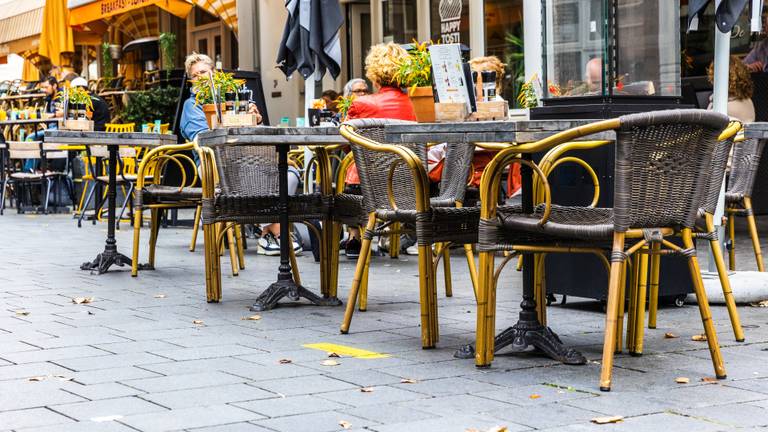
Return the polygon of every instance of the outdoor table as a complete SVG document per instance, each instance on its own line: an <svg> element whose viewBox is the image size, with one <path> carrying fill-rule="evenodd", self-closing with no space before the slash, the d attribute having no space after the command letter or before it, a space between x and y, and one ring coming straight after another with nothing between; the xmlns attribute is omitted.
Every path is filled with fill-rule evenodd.
<svg viewBox="0 0 768 432"><path fill-rule="evenodd" d="M754 122L750 123L744 123L744 130L745 138L750 139L750 138L761 139L768 139L768 122Z"/></svg>
<svg viewBox="0 0 768 432"><path fill-rule="evenodd" d="M292 247L292 243L289 231L288 184L288 153L292 146L303 145L317 147L318 157L325 153L322 147L346 143L336 127L280 127L258 126L256 127L237 127L221 128L201 133L198 137L198 141L201 146L231 145L235 144L274 146L278 153L279 197L280 249L280 262L277 280L258 296L251 308L252 311L262 311L274 308L281 299L286 296L295 301L304 298L316 305L327 306L337 306L342 304L336 296L319 296L294 281L289 258L289 247ZM330 220L325 220L322 232L324 237L321 241L335 241L330 236ZM325 275L329 275L330 256L320 269ZM328 284L327 277L321 277L321 283ZM328 293L328 287L321 287L322 293ZM331 185L322 185L328 188Z"/></svg>
<svg viewBox="0 0 768 432"><path fill-rule="evenodd" d="M57 118L49 118L47 119L20 119L0 121L0 128L3 128L7 126L14 126L19 125L23 126L28 125L34 125L35 129L35 133L38 132L39 126L43 124L57 124L60 120Z"/></svg>
<svg viewBox="0 0 768 432"><path fill-rule="evenodd" d="M107 237L104 251L98 254L94 260L81 264L81 270L98 270L98 274L103 274L114 264L121 266L133 264L131 259L117 251L115 232L116 184L116 175L118 167L118 152L119 146L124 145L152 147L177 143L176 135L148 133L115 133L87 131L47 130L45 134L45 142L64 145L82 145L89 146L98 145L107 146L109 153L108 194L108 216Z"/></svg>
<svg viewBox="0 0 768 432"><path fill-rule="evenodd" d="M535 121L494 121L447 123L428 123L387 125L385 129L386 141L390 143L431 143L440 142L463 143L512 143L521 144L534 142L571 128L588 124L592 122L588 120L539 120ZM523 298L518 322L495 337L495 352L510 345L513 352L525 352L531 347L537 348L553 359L569 364L583 364L587 361L582 354L575 350L564 346L554 331L539 322L536 311L536 302L534 296L534 272L532 254L522 254L527 257L523 262ZM521 168L522 182L522 205L525 212L533 212L532 169L522 164ZM459 358L474 358L474 348L469 344L460 348L454 355ZM616 136L611 132L604 132L583 138L593 140L613 140ZM524 153L521 157L525 160L532 161L532 153Z"/></svg>

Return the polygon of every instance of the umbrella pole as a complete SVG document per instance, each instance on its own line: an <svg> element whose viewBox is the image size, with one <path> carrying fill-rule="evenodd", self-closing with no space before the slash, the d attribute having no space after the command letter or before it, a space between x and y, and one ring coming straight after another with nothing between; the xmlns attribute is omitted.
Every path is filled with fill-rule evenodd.
<svg viewBox="0 0 768 432"><path fill-rule="evenodd" d="M727 115L729 70L730 52L730 44L731 32L723 33L715 26L714 78L713 95L713 110ZM724 228L722 225L722 218L724 210L725 181L723 181L714 217L715 226L721 249L723 248L724 232ZM708 272L713 273L717 272L713 256L710 252L708 262ZM717 0L717 5L723 0Z"/></svg>
<svg viewBox="0 0 768 432"><path fill-rule="evenodd" d="M309 78L305 79L305 126L310 126L309 108L312 108L312 102L315 98L316 72L315 71ZM311 161L313 154L309 148L304 147L304 169L306 172L304 177L306 181L304 188L305 193L314 193L314 176L311 170ZM315 56L313 64L317 65L318 63L317 57Z"/></svg>

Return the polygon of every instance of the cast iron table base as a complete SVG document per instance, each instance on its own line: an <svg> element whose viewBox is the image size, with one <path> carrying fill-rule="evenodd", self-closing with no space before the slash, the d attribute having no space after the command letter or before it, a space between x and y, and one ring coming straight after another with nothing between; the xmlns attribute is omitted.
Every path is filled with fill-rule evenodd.
<svg viewBox="0 0 768 432"><path fill-rule="evenodd" d="M121 267L125 265L132 266L132 260L126 256L116 251L117 250L109 251L106 250L98 255L93 261L83 263L80 268L83 270L98 270L98 274L104 274L113 264Z"/></svg>

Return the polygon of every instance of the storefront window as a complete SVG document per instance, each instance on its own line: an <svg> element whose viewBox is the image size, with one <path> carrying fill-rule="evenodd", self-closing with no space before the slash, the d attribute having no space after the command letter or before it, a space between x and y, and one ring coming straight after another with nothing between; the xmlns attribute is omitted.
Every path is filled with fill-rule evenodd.
<svg viewBox="0 0 768 432"><path fill-rule="evenodd" d="M443 43L459 43L469 46L469 0L431 0L430 4L431 38L435 41L439 40Z"/></svg>
<svg viewBox="0 0 768 432"><path fill-rule="evenodd" d="M384 42L393 42L402 44L406 43L410 43L417 38L416 0L383 0L382 5Z"/></svg>
<svg viewBox="0 0 768 432"><path fill-rule="evenodd" d="M485 25L486 51L487 55L498 57L506 66L506 72L502 81L501 96L510 103L510 106L517 105L517 95L520 87L525 81L525 75L523 45L523 0L485 0Z"/></svg>

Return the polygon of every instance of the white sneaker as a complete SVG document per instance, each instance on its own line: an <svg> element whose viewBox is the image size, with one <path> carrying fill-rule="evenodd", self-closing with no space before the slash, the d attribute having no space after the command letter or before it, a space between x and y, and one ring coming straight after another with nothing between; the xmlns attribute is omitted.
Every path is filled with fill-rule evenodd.
<svg viewBox="0 0 768 432"><path fill-rule="evenodd" d="M257 254L260 254L270 256L276 256L280 255L280 245L277 239L273 234L267 233L266 235L258 239L257 246Z"/></svg>
<svg viewBox="0 0 768 432"><path fill-rule="evenodd" d="M418 247L415 243L414 245L408 247L405 252L406 252L407 255L416 256L418 255Z"/></svg>

